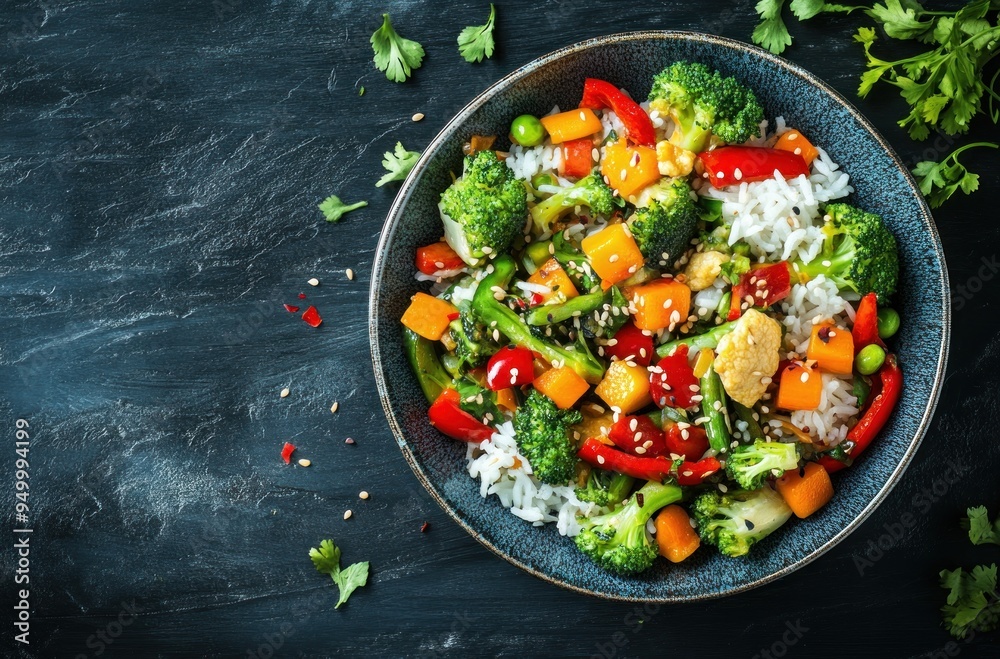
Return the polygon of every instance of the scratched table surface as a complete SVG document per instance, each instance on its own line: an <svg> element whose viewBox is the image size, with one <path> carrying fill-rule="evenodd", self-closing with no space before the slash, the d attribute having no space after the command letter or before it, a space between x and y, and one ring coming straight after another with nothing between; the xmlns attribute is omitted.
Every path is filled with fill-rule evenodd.
<svg viewBox="0 0 1000 659"><path fill-rule="evenodd" d="M997 633L951 645L940 625L939 570L998 560L995 547L970 547L957 523L966 505L1000 505L997 388L1000 384L1000 347L996 330L1000 236L995 210L1000 168L994 153L970 153L966 162L982 174L982 190L935 213L948 258L955 312L948 378L933 427L902 482L868 522L820 560L769 586L718 601L657 607L603 601L558 589L503 562L458 528L420 487L389 433L373 383L366 322L370 268L382 224L398 183L375 189L382 154L397 142L421 150L452 115L501 75L555 48L612 31L666 28L701 30L747 40L755 20L751 3L503 2L498 9L496 56L477 66L461 61L454 43L460 28L485 21L486 2L171 0L6 0L0 13L0 416L4 424L3 524L14 529L15 420L30 425L30 645L15 643L12 625L3 626L3 646L19 656L104 657L240 656L774 656L997 657L1000 643ZM836 17L790 27L798 41L786 54L852 98L864 62L850 34L864 19ZM386 10L400 32L424 44L427 60L408 83L394 84L373 68L368 40ZM345 562L370 560L373 578L336 612L332 582L312 569L307 550L329 536L343 547ZM884 89L857 103L909 162L950 148L948 142L915 144L894 124L905 109L896 95ZM324 222L315 205L331 193L371 203L335 225ZM14 541L2 541L3 609L16 605ZM326 320L315 330L283 309L282 304L316 305ZM287 440L312 467L285 466L278 453ZM981 116L970 138L996 138L997 129Z"/></svg>

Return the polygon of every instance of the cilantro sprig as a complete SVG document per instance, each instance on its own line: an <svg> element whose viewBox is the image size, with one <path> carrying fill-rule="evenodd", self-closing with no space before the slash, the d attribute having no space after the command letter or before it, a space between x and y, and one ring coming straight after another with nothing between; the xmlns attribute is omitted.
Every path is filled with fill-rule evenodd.
<svg viewBox="0 0 1000 659"><path fill-rule="evenodd" d="M941 587L948 591L945 606L941 608L944 625L955 638L964 639L972 632L989 632L1000 626L1000 594L997 587L997 564L976 566L969 572L962 569L944 570L939 573ZM971 542L978 545L987 543L1000 544L1000 517L994 522L990 521L985 507L980 506L968 509L962 524L968 531Z"/></svg>
<svg viewBox="0 0 1000 659"><path fill-rule="evenodd" d="M376 184L376 187L381 187L387 183L394 181L400 181L406 178L419 158L420 152L406 150L401 142L397 142L393 152L385 152L382 164L387 173L382 176Z"/></svg>
<svg viewBox="0 0 1000 659"><path fill-rule="evenodd" d="M489 16L486 24L479 26L471 26L464 28L457 38L458 48L461 55L467 62L472 63L480 62L485 58L490 58L494 52L495 44L493 33L494 32L496 11L494 6L491 2Z"/></svg>
<svg viewBox="0 0 1000 659"><path fill-rule="evenodd" d="M963 521L962 526L968 530L970 540L974 545L991 544L1000 545L1000 515L995 521L991 522L989 518L987 509L983 506L969 508L967 511L967 516Z"/></svg>
<svg viewBox="0 0 1000 659"><path fill-rule="evenodd" d="M793 40L782 17L782 11L786 0L761 0L756 4L755 9L761 19L752 34L752 41L775 54L781 54L787 47L791 45ZM810 19L822 13L850 13L858 9L866 9L861 6L850 6L818 0L792 0L789 6L794 16L801 21Z"/></svg>
<svg viewBox="0 0 1000 659"><path fill-rule="evenodd" d="M337 222L347 213L360 208L368 206L368 202L363 200L350 204L343 203L338 196L333 195L326 198L318 207L321 211L328 222Z"/></svg>
<svg viewBox="0 0 1000 659"><path fill-rule="evenodd" d="M958 160L958 156L968 149L979 147L998 148L998 144L987 142L977 142L965 145L956 149L940 161L921 161L913 168L912 172L917 179L920 190L924 194L932 208L938 208L956 192L960 190L967 195L977 190L979 186L979 175L970 171Z"/></svg>
<svg viewBox="0 0 1000 659"><path fill-rule="evenodd" d="M332 540L327 539L321 541L319 548L310 548L309 555L317 571L331 576L339 591L339 599L334 608L339 607L346 602L353 592L359 587L366 585L369 574L369 562L360 562L352 564L342 570L340 566L341 551Z"/></svg>
<svg viewBox="0 0 1000 659"><path fill-rule="evenodd" d="M395 30L391 24L389 14L385 13L383 17L383 25L374 32L370 40L374 53L374 62L379 71L383 71L389 80L395 82L403 82L412 75L412 70L420 67L425 53L423 47L417 42L401 37Z"/></svg>

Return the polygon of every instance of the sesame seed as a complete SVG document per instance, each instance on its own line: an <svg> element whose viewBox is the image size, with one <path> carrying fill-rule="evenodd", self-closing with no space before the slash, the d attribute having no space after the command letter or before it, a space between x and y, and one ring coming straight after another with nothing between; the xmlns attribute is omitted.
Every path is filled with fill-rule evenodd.
<svg viewBox="0 0 1000 659"><path fill-rule="evenodd" d="M672 299L668 297L663 304L663 308L665 309L669 309L672 305Z"/></svg>
<svg viewBox="0 0 1000 659"><path fill-rule="evenodd" d="M597 462L600 464L605 464L605 460L604 456L598 455L597 458Z"/></svg>
<svg viewBox="0 0 1000 659"><path fill-rule="evenodd" d="M693 474L694 473L690 470L684 470L686 471L682 472L682 475L687 476L692 476Z"/></svg>
<svg viewBox="0 0 1000 659"><path fill-rule="evenodd" d="M802 150L799 146L794 149L794 153L797 155L801 155Z"/></svg>
<svg viewBox="0 0 1000 659"><path fill-rule="evenodd" d="M335 413L338 411L339 407L339 402L336 401L332 404L330 409L331 413Z"/></svg>
<svg viewBox="0 0 1000 659"><path fill-rule="evenodd" d="M641 432L637 432L634 436L634 441L637 442L641 441L643 433Z"/></svg>
<svg viewBox="0 0 1000 659"><path fill-rule="evenodd" d="M625 181L627 177L627 171L626 169L622 169L620 173L620 179L621 181Z"/></svg>
<svg viewBox="0 0 1000 659"><path fill-rule="evenodd" d="M809 373L805 371L801 374L800 380L802 383L806 383L808 381L809 377Z"/></svg>
<svg viewBox="0 0 1000 659"><path fill-rule="evenodd" d="M355 276L354 272L351 268L347 268L345 272L346 276L347 276L348 280L354 280Z"/></svg>
<svg viewBox="0 0 1000 659"><path fill-rule="evenodd" d="M672 325L680 322L680 316L679 311L675 310L671 312L669 319Z"/></svg>
<svg viewBox="0 0 1000 659"><path fill-rule="evenodd" d="M716 173L716 178L720 179L724 178L724 173L720 171Z"/></svg>
<svg viewBox="0 0 1000 659"><path fill-rule="evenodd" d="M737 181L741 180L743 176L742 172L740 168L736 168L734 171L734 177Z"/></svg>
<svg viewBox="0 0 1000 659"><path fill-rule="evenodd" d="M592 159L592 160L597 161L600 159L600 154L598 149L594 148L591 153Z"/></svg>
<svg viewBox="0 0 1000 659"><path fill-rule="evenodd" d="M653 444L652 440L648 440L644 442L642 446L647 449L651 448Z"/></svg>
<svg viewBox="0 0 1000 659"><path fill-rule="evenodd" d="M554 254L555 250L554 245L555 244L550 242L548 246L548 250L550 255Z"/></svg>
<svg viewBox="0 0 1000 659"><path fill-rule="evenodd" d="M345 444L347 444L352 445L356 443L354 439L349 437L345 439Z"/></svg>
<svg viewBox="0 0 1000 659"><path fill-rule="evenodd" d="M754 342L753 336L748 334L747 337L747 343L752 346L755 345L755 340Z"/></svg>
<svg viewBox="0 0 1000 659"><path fill-rule="evenodd" d="M761 383L765 385L767 385L771 383L772 382L772 378L768 376L766 376L761 379Z"/></svg>
<svg viewBox="0 0 1000 659"><path fill-rule="evenodd" d="M481 250L484 254L490 254L493 252L492 248L487 245L482 247Z"/></svg>
<svg viewBox="0 0 1000 659"><path fill-rule="evenodd" d="M699 395L695 395L691 397L692 402L700 402L703 398L703 396Z"/></svg>
<svg viewBox="0 0 1000 659"><path fill-rule="evenodd" d="M579 115L581 120L582 121L586 122L587 118L587 117L586 113L582 110L581 110Z"/></svg>
<svg viewBox="0 0 1000 659"><path fill-rule="evenodd" d="M343 515L343 519L346 520L350 519L352 515L352 511L348 509L348 510L345 511Z"/></svg>
<svg viewBox="0 0 1000 659"><path fill-rule="evenodd" d="M419 122L425 118L425 114L419 112L412 115L411 120L415 122Z"/></svg>
<svg viewBox="0 0 1000 659"><path fill-rule="evenodd" d="M619 255L617 254L613 254L608 259L609 263L614 263L618 261L619 259Z"/></svg>
<svg viewBox="0 0 1000 659"><path fill-rule="evenodd" d="M639 446L634 448L635 453L641 455L645 454L647 449L641 446Z"/></svg>
<svg viewBox="0 0 1000 659"><path fill-rule="evenodd" d="M290 390L286 387L281 390L280 394L279 394L281 398L285 398L286 397L290 394Z"/></svg>
<svg viewBox="0 0 1000 659"><path fill-rule="evenodd" d="M629 428L633 433L637 429L637 425L638 419L634 418L630 420Z"/></svg>
<svg viewBox="0 0 1000 659"><path fill-rule="evenodd" d="M318 286L321 282L316 278L311 278L306 282L310 285L314 287Z"/></svg>
<svg viewBox="0 0 1000 659"><path fill-rule="evenodd" d="M299 459L298 462L299 466L304 467L308 467L311 465L311 461L307 459Z"/></svg>
<svg viewBox="0 0 1000 659"><path fill-rule="evenodd" d="M700 389L699 385L695 384L691 384L690 386L689 384L689 390L693 392L697 393Z"/></svg>
<svg viewBox="0 0 1000 659"><path fill-rule="evenodd" d="M367 500L370 496L368 492L366 491L362 491L359 493L359 497L363 500Z"/></svg>

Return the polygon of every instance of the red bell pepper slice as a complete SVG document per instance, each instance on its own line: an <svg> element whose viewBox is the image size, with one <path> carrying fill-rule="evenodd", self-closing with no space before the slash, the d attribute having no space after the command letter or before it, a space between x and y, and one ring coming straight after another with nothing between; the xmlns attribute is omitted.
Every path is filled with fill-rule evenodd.
<svg viewBox="0 0 1000 659"><path fill-rule="evenodd" d="M590 174L594 166L593 154L594 144L592 139L588 137L567 141L562 144L562 155L561 166L562 174L567 177L582 178Z"/></svg>
<svg viewBox="0 0 1000 659"><path fill-rule="evenodd" d="M663 432L648 416L639 415L635 416L624 416L612 425L607 435L615 444L619 448L631 454L649 457L659 456L666 454L666 444Z"/></svg>
<svg viewBox="0 0 1000 659"><path fill-rule="evenodd" d="M695 376L692 368L688 360L688 345L679 345L672 355L662 358L657 362L655 371L650 373L650 393L655 404L659 407L689 408L696 403L691 398L698 394L699 379Z"/></svg>
<svg viewBox="0 0 1000 659"><path fill-rule="evenodd" d="M856 311L852 333L855 355L868 345L876 343L885 347L878 334L877 316L878 310L876 293L868 293L861 300Z"/></svg>
<svg viewBox="0 0 1000 659"><path fill-rule="evenodd" d="M302 315L302 320L312 327L319 327L322 323L322 319L318 311L315 306L309 306Z"/></svg>
<svg viewBox="0 0 1000 659"><path fill-rule="evenodd" d="M577 453L579 458L588 463L599 468L617 472L640 479L662 482L666 477L670 475L673 464L670 460L661 456L655 457L641 457L629 454L616 448L608 446L593 438L587 438Z"/></svg>
<svg viewBox="0 0 1000 659"><path fill-rule="evenodd" d="M460 398L458 392L452 388L444 389L428 410L428 415L431 425L447 436L455 439L472 443L477 443L490 439L493 433L491 428L460 408Z"/></svg>
<svg viewBox="0 0 1000 659"><path fill-rule="evenodd" d="M705 478L720 470L722 467L721 463L714 457L708 457L696 462L688 461L684 461L677 469L677 479L678 485L685 486L690 486L697 485L703 482Z"/></svg>
<svg viewBox="0 0 1000 659"><path fill-rule="evenodd" d="M604 80L593 78L586 78L584 85L581 106L592 109L602 109L609 108L614 111L625 127L628 139L637 144L652 147L656 142L655 129L649 116L638 103L625 94L614 85Z"/></svg>
<svg viewBox="0 0 1000 659"><path fill-rule="evenodd" d="M776 172L786 179L809 174L809 167L801 156L790 151L761 147L739 146L727 146L703 152L698 155L708 179L713 187L719 188L744 182L755 182L772 178Z"/></svg>
<svg viewBox="0 0 1000 659"><path fill-rule="evenodd" d="M464 267L465 263L457 253L444 240L416 249L416 268L424 274L433 275L438 272L458 269Z"/></svg>
<svg viewBox="0 0 1000 659"><path fill-rule="evenodd" d="M488 387L493 391L497 391L511 387L520 386L533 382L534 378L533 353L528 349L510 344L501 349L490 358L486 368L486 379Z"/></svg>
<svg viewBox="0 0 1000 659"><path fill-rule="evenodd" d="M291 313L295 313L299 311L299 307L294 305L284 304L284 306L285 310Z"/></svg>
<svg viewBox="0 0 1000 659"><path fill-rule="evenodd" d="M680 456L685 459L695 460L701 458L710 446L706 431L700 426L688 425L683 428L678 424L671 424L665 431L665 441L668 454Z"/></svg>
<svg viewBox="0 0 1000 659"><path fill-rule="evenodd" d="M291 464L291 457L296 448L293 444L287 442L282 446L281 456L283 460L287 464Z"/></svg>
<svg viewBox="0 0 1000 659"><path fill-rule="evenodd" d="M881 389L873 396L869 396L870 403L867 410L859 421L848 433L845 441L852 442L853 446L847 452L852 461L865 451L888 420L900 398L903 384L903 376L895 354L889 354L879 372L879 379L876 384ZM822 456L817 461L831 474L850 465L828 456Z"/></svg>
<svg viewBox="0 0 1000 659"><path fill-rule="evenodd" d="M758 266L752 268L742 276L740 280L733 288L731 299L731 306L728 317L730 321L740 318L742 311L742 304L747 303L752 307L768 307L785 298L791 291L791 272L787 262L782 261L778 263ZM748 295L752 299L752 303L747 299Z"/></svg>
<svg viewBox="0 0 1000 659"><path fill-rule="evenodd" d="M630 321L623 325L614 336L610 343L604 346L604 355L610 358L621 360L630 359L640 366L649 366L653 353L653 339L651 334L647 335Z"/></svg>

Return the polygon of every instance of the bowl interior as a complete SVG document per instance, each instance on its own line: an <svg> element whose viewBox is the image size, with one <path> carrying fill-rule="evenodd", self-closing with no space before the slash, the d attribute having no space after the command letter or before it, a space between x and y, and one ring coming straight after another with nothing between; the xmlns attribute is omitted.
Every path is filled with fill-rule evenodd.
<svg viewBox="0 0 1000 659"><path fill-rule="evenodd" d="M386 414L401 449L420 480L445 509L476 538L514 564L565 587L616 599L675 601L713 597L753 587L798 568L833 546L865 518L891 489L914 453L934 406L946 357L950 310L943 256L931 217L914 184L887 144L848 102L806 72L759 49L718 37L676 32L647 32L603 37L558 51L526 66L500 81L463 110L431 143L401 191L387 219L375 265L371 294L370 325L375 373ZM413 280L413 250L440 237L441 227L435 204L462 164L461 145L472 135L504 134L513 116L523 113L544 114L554 106L576 107L585 77L601 77L629 90L634 98L646 98L653 75L666 65L681 58L705 63L748 84L763 101L768 119L780 116L826 150L850 175L855 191L849 201L884 216L898 239L901 258L901 289L894 302L904 321L895 343L907 381L897 412L861 462L834 477L837 494L831 504L806 520L793 520L739 561L705 548L679 566L658 561L655 568L638 577L620 577L597 568L551 525L537 529L507 512L495 497L481 498L478 484L465 471L465 446L440 436L426 421L427 405L401 350L400 318L412 294L424 286Z"/></svg>

